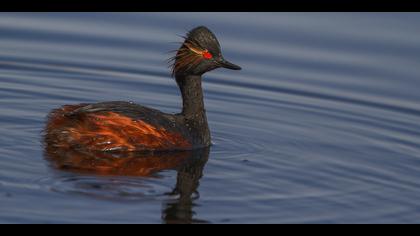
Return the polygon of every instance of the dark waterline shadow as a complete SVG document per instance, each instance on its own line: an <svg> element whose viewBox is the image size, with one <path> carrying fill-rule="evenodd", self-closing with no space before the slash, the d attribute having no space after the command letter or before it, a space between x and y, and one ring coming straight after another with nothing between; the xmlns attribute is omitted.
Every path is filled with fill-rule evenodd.
<svg viewBox="0 0 420 236"><path fill-rule="evenodd" d="M198 189L200 180L203 175L203 170L209 157L210 148L206 148L190 151L167 152L153 153L115 153L91 152L56 148L46 145L45 150L45 158L50 162L50 166L55 169L61 171L69 172L83 176L90 175L94 178L110 177L148 178L153 178L162 171L167 170L177 170L177 179L176 184L172 191L163 194L161 223L174 224L209 223L209 222L195 218L195 201L199 199L199 194ZM95 183L95 179L89 183L85 183L73 177L71 181L64 181L76 183L70 191L62 191L60 192L76 193L95 198L104 191L108 191L115 192L115 184L107 183ZM147 199L148 196L144 196L141 194L135 194L135 200ZM139 184L128 183L135 188L146 188ZM127 197L127 193L118 192L117 197ZM116 200L114 195L112 200Z"/></svg>

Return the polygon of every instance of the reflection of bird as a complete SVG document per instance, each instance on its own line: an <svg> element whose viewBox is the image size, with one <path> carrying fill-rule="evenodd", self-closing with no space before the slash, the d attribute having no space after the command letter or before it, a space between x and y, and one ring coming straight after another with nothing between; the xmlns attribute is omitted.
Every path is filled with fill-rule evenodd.
<svg viewBox="0 0 420 236"><path fill-rule="evenodd" d="M166 201L162 215L162 220L166 223L179 223L183 224L190 223L209 223L206 221L193 218L195 213L193 210L194 206L194 200L199 198L198 188L199 186L199 181L203 174L203 170L209 155L209 148L193 150L193 158L190 158L179 168L178 173L176 186L169 195L177 195L178 197L176 200Z"/></svg>
<svg viewBox="0 0 420 236"><path fill-rule="evenodd" d="M45 133L45 140L48 145L68 149L82 149L92 151L111 151L178 150L189 150L209 146L211 140L204 106L201 75L206 72L221 67L237 70L241 68L225 60L222 55L219 43L214 34L204 26L192 29L187 35L184 42L177 52L176 56L172 58L173 64L173 74L181 91L183 102L183 109L181 113L175 115L163 113L157 110L127 102L105 102L94 104L67 105L52 111L49 117Z"/></svg>
<svg viewBox="0 0 420 236"><path fill-rule="evenodd" d="M47 146L45 150L46 159L50 161L52 166L57 169L82 174L87 174L107 176L151 176L165 169L173 169L177 171L177 182L172 192L165 194L170 197L164 201L162 213L162 219L164 223L206 223L206 221L200 220L194 218L194 202L199 196L198 192L199 182L203 174L203 170L209 156L210 148L204 148L186 151L151 153L125 152L125 153L93 152L77 150L70 150L52 147ZM87 192L85 190L80 192Z"/></svg>
<svg viewBox="0 0 420 236"><path fill-rule="evenodd" d="M89 151L77 149L66 149L48 146L46 148L46 156L53 166L57 169L83 174L90 174L108 176L150 176L160 171L168 169L175 169L192 156L191 151L157 152L144 153L134 152L112 152Z"/></svg>

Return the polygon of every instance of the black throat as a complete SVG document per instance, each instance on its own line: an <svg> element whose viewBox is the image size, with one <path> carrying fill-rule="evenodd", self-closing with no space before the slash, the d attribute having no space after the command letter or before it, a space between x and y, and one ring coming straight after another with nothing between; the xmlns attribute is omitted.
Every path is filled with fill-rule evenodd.
<svg viewBox="0 0 420 236"><path fill-rule="evenodd" d="M200 75L177 75L176 80L180 89L182 96L183 103L183 107L181 115L183 119L185 125L188 131L191 136L194 147L201 147L210 146L211 142L210 132L207 121L206 113L204 105L204 98L202 86L202 79Z"/></svg>

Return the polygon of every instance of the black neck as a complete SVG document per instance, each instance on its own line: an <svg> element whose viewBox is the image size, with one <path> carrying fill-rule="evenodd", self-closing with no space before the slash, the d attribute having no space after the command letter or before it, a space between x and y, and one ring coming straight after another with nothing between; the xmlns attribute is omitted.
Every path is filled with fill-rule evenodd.
<svg viewBox="0 0 420 236"><path fill-rule="evenodd" d="M205 113L204 108L204 102L202 86L202 81L201 76L193 75L186 75L181 78L177 77L177 82L180 88L182 96L183 103L183 107L182 114L189 117L194 116L198 114Z"/></svg>
<svg viewBox="0 0 420 236"><path fill-rule="evenodd" d="M204 99L202 87L202 81L201 76L197 75L178 75L176 79L181 91L183 103L183 109L181 113L185 120L186 124L190 130L192 135L193 141L197 146L210 146L210 134L208 126L204 104Z"/></svg>

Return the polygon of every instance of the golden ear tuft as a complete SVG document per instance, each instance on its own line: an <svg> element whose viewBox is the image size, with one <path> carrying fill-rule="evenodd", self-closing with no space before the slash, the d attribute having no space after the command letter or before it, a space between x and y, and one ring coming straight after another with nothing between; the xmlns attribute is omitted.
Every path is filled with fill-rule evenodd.
<svg viewBox="0 0 420 236"><path fill-rule="evenodd" d="M195 42L188 39L185 39L184 43L182 45L177 52L176 55L170 58L169 61L171 63L172 71L172 76L174 76L178 73L182 71L186 71L192 67L198 65L203 59L207 58L203 55L207 55L208 51L204 49L203 49L196 43Z"/></svg>

